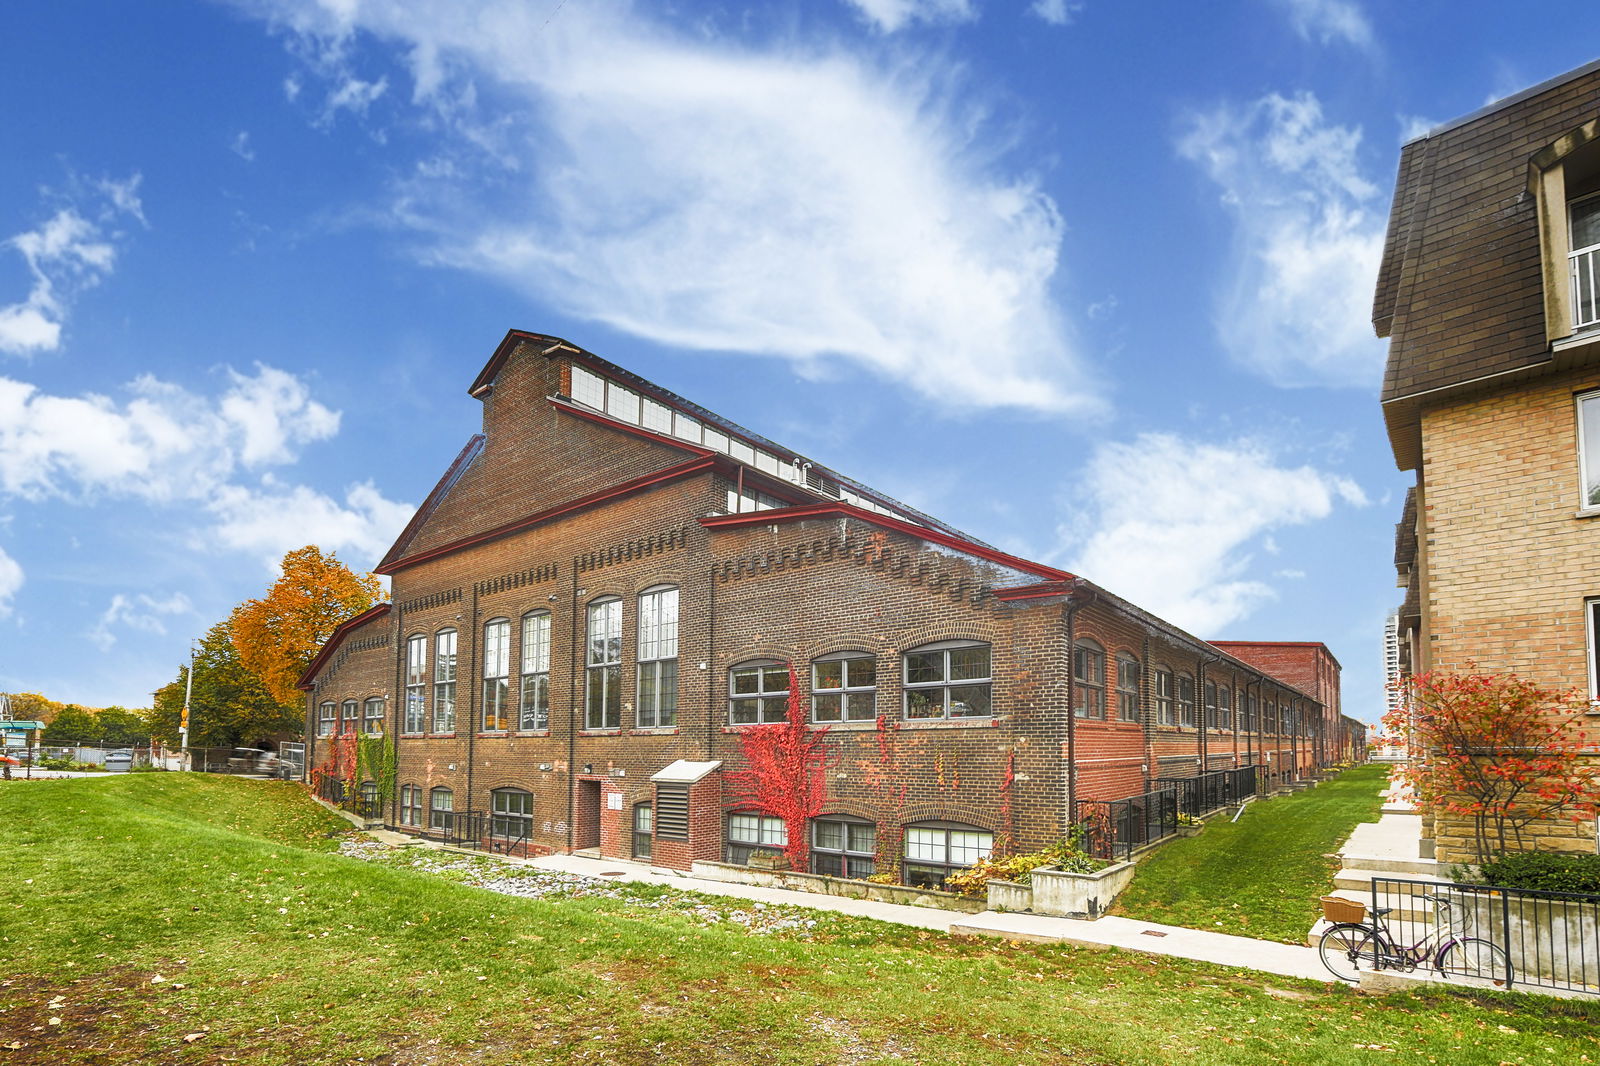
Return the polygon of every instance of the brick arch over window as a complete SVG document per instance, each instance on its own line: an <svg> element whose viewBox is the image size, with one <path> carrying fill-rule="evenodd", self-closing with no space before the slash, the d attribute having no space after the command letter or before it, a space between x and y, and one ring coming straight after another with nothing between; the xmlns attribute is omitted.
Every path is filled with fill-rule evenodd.
<svg viewBox="0 0 1600 1066"><path fill-rule="evenodd" d="M925 626L906 632L894 647L899 653L929 644L951 641L973 641L999 647L1004 645L1004 639L1010 635L1010 629L996 624L983 625L974 623L974 619L958 622L951 622Z"/></svg>
<svg viewBox="0 0 1600 1066"><path fill-rule="evenodd" d="M825 818L834 815L860 819L877 822L882 820L883 812L873 804L849 798L830 798L824 802L825 811L814 817Z"/></svg>
<svg viewBox="0 0 1600 1066"><path fill-rule="evenodd" d="M798 655L792 647L773 644L744 645L737 650L722 656L722 672L748 662L759 660L775 661L792 665L797 663L806 661Z"/></svg>
<svg viewBox="0 0 1600 1066"><path fill-rule="evenodd" d="M962 823L987 832L999 833L998 820L992 812L982 811L963 804L946 803L910 804L898 813L894 819L897 830L914 823L934 821Z"/></svg>
<svg viewBox="0 0 1600 1066"><path fill-rule="evenodd" d="M810 661L820 656L845 651L876 655L881 659L898 653L898 645L886 642L881 634L874 635L860 630L830 630L824 635L818 636L797 646L796 661Z"/></svg>
<svg viewBox="0 0 1600 1066"><path fill-rule="evenodd" d="M661 587L675 587L681 590L688 587L686 576L676 571L653 572L635 582L634 586L628 594L636 598L647 591Z"/></svg>

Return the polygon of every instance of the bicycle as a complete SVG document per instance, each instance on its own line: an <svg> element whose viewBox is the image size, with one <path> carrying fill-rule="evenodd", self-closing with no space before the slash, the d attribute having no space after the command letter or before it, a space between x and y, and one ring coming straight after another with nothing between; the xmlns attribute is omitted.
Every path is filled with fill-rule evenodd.
<svg viewBox="0 0 1600 1066"><path fill-rule="evenodd" d="M1509 988L1515 977L1506 951L1486 939L1459 935L1470 925L1470 913L1462 903L1444 895L1420 896L1436 905L1433 926L1420 940L1408 946L1396 942L1383 919L1394 907L1374 908L1371 922L1365 921L1365 903L1331 896L1322 898L1324 917L1335 923L1325 931L1319 942L1319 954L1326 968L1343 982L1358 983L1361 973L1393 968L1410 973L1426 963L1440 975L1473 977L1491 981L1496 987Z"/></svg>

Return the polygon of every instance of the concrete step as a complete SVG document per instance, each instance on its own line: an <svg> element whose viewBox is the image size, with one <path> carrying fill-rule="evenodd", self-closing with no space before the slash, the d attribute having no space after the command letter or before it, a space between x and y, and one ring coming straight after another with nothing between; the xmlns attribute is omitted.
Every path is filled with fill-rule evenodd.
<svg viewBox="0 0 1600 1066"><path fill-rule="evenodd" d="M1434 873L1402 872L1385 866L1371 867L1354 865L1348 860L1335 876L1334 883L1337 888L1360 890L1370 892L1373 878L1392 879L1421 882L1425 884L1450 884L1449 880ZM1384 889L1391 894L1425 892L1429 889L1412 887L1402 884L1390 884Z"/></svg>

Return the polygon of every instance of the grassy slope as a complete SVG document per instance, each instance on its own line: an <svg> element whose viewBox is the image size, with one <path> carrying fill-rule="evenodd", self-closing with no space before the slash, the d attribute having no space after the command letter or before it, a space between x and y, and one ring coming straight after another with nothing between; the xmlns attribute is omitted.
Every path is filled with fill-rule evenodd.
<svg viewBox="0 0 1600 1066"><path fill-rule="evenodd" d="M1199 837L1172 841L1141 862L1133 882L1118 900L1116 912L1141 919L1301 944L1320 912L1316 899L1330 891L1337 862L1323 857L1336 852L1359 822L1377 820L1388 766L1358 766L1307 792L1250 805L1235 824L1224 818L1211 821Z"/></svg>
<svg viewBox="0 0 1600 1066"><path fill-rule="evenodd" d="M1167 1063L1179 1058L1198 1064L1345 1063L1357 1060L1522 1063L1600 1061L1600 1006L1399 996L1376 1006L1341 989L1134 955L960 940L837 916L798 936L753 936L725 925L700 928L688 913L589 898L552 903L499 896L434 877L327 854L337 823L285 786L184 775L0 785L6 875L0 879L0 975L0 1047L0 1064L466 1062L747 1063Z"/></svg>

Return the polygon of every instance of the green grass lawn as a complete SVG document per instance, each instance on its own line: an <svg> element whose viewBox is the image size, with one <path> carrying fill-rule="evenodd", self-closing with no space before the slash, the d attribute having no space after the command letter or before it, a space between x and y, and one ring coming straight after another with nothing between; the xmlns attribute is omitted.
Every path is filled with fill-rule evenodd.
<svg viewBox="0 0 1600 1066"><path fill-rule="evenodd" d="M1319 898L1329 892L1339 862L1323 856L1336 853L1358 823L1377 820L1389 768L1383 764L1360 765L1306 792L1252 803L1235 824L1223 816L1210 821L1198 837L1171 841L1140 862L1136 876L1118 900L1114 913L1156 922L1213 930L1300 944L1320 914Z"/></svg>
<svg viewBox="0 0 1600 1066"><path fill-rule="evenodd" d="M423 854L407 850L375 863L336 853L342 825L287 785L174 774L0 785L0 1066L87 1063L493 1064L498 1063L808 1064L941 1063L1207 1064L1405 1062L1538 1064L1600 1061L1600 1006L1506 996L1407 995L1372 1001L1340 988L1149 956L963 939L794 908L776 908L791 920L738 923L755 905L611 883L544 899L513 898L460 882L485 876L484 860L410 865Z"/></svg>

